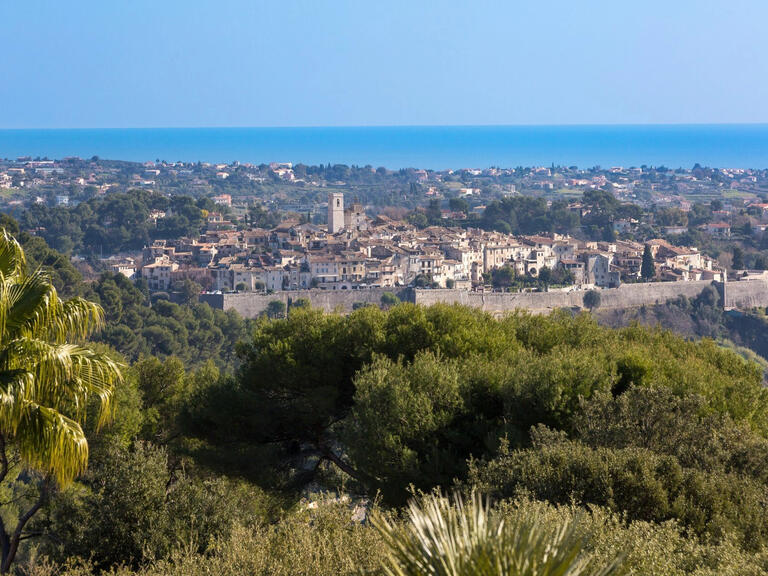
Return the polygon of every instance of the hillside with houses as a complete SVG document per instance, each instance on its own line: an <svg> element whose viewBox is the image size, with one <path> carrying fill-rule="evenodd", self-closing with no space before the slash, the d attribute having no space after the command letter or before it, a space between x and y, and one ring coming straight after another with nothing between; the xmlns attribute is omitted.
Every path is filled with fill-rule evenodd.
<svg viewBox="0 0 768 576"><path fill-rule="evenodd" d="M567 235L516 235L473 228L430 226L422 228L382 215L369 219L360 203L354 202L345 208L343 194L334 193L329 196L327 227L288 218L273 228L240 228L216 212L208 214L204 232L198 237L156 240L143 249L140 262L123 260L112 263L113 271L144 278L152 291L170 291L177 280L192 279L209 291L267 291L316 289L327 290L356 290L369 288L405 286L480 289L485 287L508 288L514 278L539 279L545 284L571 285L576 288L611 287L640 280L644 250L649 247L654 269L651 281L723 280L724 271L718 263L695 248L676 246L663 239L654 239L646 243L622 240L608 242L579 240ZM507 286L502 280L493 284L494 271L509 270Z"/></svg>

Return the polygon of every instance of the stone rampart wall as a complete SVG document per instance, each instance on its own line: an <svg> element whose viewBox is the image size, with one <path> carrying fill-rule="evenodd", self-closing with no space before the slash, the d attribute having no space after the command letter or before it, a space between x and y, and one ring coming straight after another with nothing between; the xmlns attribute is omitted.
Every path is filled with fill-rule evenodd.
<svg viewBox="0 0 768 576"><path fill-rule="evenodd" d="M768 281L755 279L746 281L730 282L726 283L725 288L725 308L732 308L747 309L757 307L768 307Z"/></svg>
<svg viewBox="0 0 768 576"><path fill-rule="evenodd" d="M582 308L585 291L512 293L486 292L471 292L456 290L415 290L415 302L424 305L431 305L439 302L450 303L458 303L479 308L492 313L502 313L519 308L526 309L535 313L546 313L558 308ZM600 308L629 308L665 302L680 295L695 297L713 283L709 281L695 282L625 284L618 288L599 290L601 298Z"/></svg>
<svg viewBox="0 0 768 576"><path fill-rule="evenodd" d="M256 317L265 310L270 302L277 300L282 302L287 306L293 301L301 299L308 299L314 307L330 312L338 311L342 313L348 313L352 311L355 304L380 304L382 296L385 292L393 293L402 299L409 299L407 291L382 289L368 289L364 290L337 290L333 291L317 290L281 291L270 294L262 294L245 292L226 294L205 294L200 296L201 301L208 302L212 307L220 309L234 309L243 316L249 318Z"/></svg>
<svg viewBox="0 0 768 576"><path fill-rule="evenodd" d="M402 300L424 305L440 303L455 303L479 308L489 312L499 314L521 308L536 313L546 313L558 308L583 308L584 291L560 291L528 293L472 292L464 290L449 289L407 290L367 289L330 291L314 290L276 292L272 294L243 293L202 295L200 299L219 309L236 309L243 317L254 318L265 310L271 301L278 300L287 305L292 301L305 298L314 306L328 312L338 311L342 313L351 312L356 304L380 304L382 293L393 292ZM723 285L707 281L626 284L614 289L604 289L599 291L601 298L600 309L630 308L663 303L680 295L695 299L707 286L715 286L722 296ZM725 286L725 308L768 307L768 280L751 280L750 281L728 282Z"/></svg>

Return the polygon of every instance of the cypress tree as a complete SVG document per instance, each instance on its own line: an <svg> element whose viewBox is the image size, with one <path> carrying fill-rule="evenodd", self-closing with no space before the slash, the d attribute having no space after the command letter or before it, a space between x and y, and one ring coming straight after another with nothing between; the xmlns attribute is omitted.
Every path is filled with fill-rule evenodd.
<svg viewBox="0 0 768 576"><path fill-rule="evenodd" d="M650 245L646 244L644 250L642 259L641 272L641 277L647 281L655 277L655 271L654 260L651 251Z"/></svg>

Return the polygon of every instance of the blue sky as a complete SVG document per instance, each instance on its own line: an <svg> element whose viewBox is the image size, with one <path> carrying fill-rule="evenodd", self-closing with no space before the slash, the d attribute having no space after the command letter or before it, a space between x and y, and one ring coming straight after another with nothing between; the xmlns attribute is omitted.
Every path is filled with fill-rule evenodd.
<svg viewBox="0 0 768 576"><path fill-rule="evenodd" d="M73 127L246 126L649 123L701 123L768 122L768 1L648 0L408 1L84 0L3 0L0 5L0 128Z"/></svg>

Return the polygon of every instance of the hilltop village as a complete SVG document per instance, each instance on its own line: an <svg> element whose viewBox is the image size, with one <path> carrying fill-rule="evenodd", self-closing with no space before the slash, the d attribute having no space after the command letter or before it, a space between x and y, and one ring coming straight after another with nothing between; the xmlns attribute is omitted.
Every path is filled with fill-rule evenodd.
<svg viewBox="0 0 768 576"><path fill-rule="evenodd" d="M103 269L144 280L153 292L173 292L188 278L203 291L357 290L374 287L460 288L469 290L542 291L612 287L632 282L714 280L768 267L768 171L702 168L672 170L664 167L608 168L545 167L432 170L276 163L262 165L150 162L145 163L73 158L58 160L23 158L0 161L0 205L30 234L42 237L52 248L68 255L86 277L94 280Z"/></svg>
<svg viewBox="0 0 768 576"><path fill-rule="evenodd" d="M343 193L330 193L328 200L327 226L287 219L272 229L250 228L241 230L217 213L208 214L205 232L198 238L181 238L177 240L157 240L143 250L142 261L122 260L112 263L113 270L130 276L135 273L146 280L150 291L168 291L177 280L192 279L210 291L268 291L317 289L326 290L357 290L369 288L409 286L464 289L509 288L515 279L538 280L534 285L538 289L554 286L588 289L594 287L616 287L625 282L640 281L645 244L630 241L596 242L579 240L560 234L523 236L466 228L432 226L421 229L383 215L369 218L358 201L345 206ZM693 248L674 246L661 238L646 243L653 262L653 277L645 279L658 281L723 280L724 272L716 262Z"/></svg>

